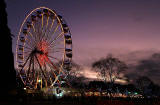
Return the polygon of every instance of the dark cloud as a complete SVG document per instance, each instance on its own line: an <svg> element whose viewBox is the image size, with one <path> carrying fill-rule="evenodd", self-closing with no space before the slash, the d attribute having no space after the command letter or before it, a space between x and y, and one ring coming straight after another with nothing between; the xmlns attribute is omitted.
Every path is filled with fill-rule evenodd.
<svg viewBox="0 0 160 105"><path fill-rule="evenodd" d="M138 61L139 62L135 65L129 65L129 69L126 75L128 78L134 81L135 80L139 77L142 76L147 76L149 78L155 83L160 85L160 53L153 53L155 54L151 54L153 55L149 57L145 59L145 58Z"/></svg>

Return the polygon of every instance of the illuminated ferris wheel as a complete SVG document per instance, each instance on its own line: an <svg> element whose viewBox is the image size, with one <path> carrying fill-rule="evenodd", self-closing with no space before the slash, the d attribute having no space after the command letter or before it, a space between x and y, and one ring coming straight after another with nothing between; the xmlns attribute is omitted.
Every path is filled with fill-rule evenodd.
<svg viewBox="0 0 160 105"><path fill-rule="evenodd" d="M61 82L59 78L64 76L66 72L70 70L71 66L72 52L72 40L70 31L68 26L62 17L62 16L56 14L56 12L48 8L44 7L39 7L30 12L26 17L23 22L20 28L18 35L17 43L16 48L16 67L18 75L21 79L25 87L25 88L36 89L40 88L53 86L55 83L59 83Z"/></svg>

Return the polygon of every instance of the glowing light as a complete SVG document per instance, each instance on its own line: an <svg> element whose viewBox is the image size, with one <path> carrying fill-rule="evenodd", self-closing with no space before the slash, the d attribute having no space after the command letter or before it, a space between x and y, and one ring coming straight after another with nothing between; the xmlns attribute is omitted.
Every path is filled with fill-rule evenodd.
<svg viewBox="0 0 160 105"><path fill-rule="evenodd" d="M84 67L84 69L82 75L83 73L85 77L93 79L97 79L97 73L91 70L92 69L88 67Z"/></svg>
<svg viewBox="0 0 160 105"><path fill-rule="evenodd" d="M41 80L38 80L38 82L41 82Z"/></svg>
<svg viewBox="0 0 160 105"><path fill-rule="evenodd" d="M117 83L126 84L128 82L126 80L120 79L116 79L115 82Z"/></svg>
<svg viewBox="0 0 160 105"><path fill-rule="evenodd" d="M68 91L69 94L71 91Z"/></svg>
<svg viewBox="0 0 160 105"><path fill-rule="evenodd" d="M59 98L63 97L64 93L64 90L63 90L59 88L55 88L55 95L58 99Z"/></svg>
<svg viewBox="0 0 160 105"><path fill-rule="evenodd" d="M26 90L26 88L23 89Z"/></svg>

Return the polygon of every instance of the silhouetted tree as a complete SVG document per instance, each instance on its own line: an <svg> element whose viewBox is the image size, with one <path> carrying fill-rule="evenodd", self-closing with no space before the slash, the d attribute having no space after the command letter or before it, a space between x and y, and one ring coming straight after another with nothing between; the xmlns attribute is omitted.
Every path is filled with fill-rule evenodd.
<svg viewBox="0 0 160 105"><path fill-rule="evenodd" d="M7 24L8 24L7 18L6 5L4 0L0 0L0 30L1 42L0 40L1 48L1 52L0 50L1 56L1 63L0 78L0 82L1 80L0 85L1 83L0 88L2 88L0 94L0 95L5 96L7 96L12 93L11 92L14 88L15 90L16 84L16 74L14 68L14 60L12 52L12 41L10 29L9 29Z"/></svg>
<svg viewBox="0 0 160 105"><path fill-rule="evenodd" d="M106 83L107 81L108 79L111 83L115 83L114 82L118 77L120 73L126 69L127 69L127 65L123 62L121 61L117 58L112 57L112 55L110 55L105 58L103 58L97 61L92 64L93 69L97 71L98 72L98 76L102 78Z"/></svg>

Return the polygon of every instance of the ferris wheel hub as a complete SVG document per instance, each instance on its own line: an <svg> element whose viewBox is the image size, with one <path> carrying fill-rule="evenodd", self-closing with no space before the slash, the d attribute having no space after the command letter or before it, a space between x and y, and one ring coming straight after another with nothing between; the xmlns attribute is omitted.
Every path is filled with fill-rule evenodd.
<svg viewBox="0 0 160 105"><path fill-rule="evenodd" d="M32 52L32 54L40 54L41 55L45 54L42 50L38 50L36 47Z"/></svg>

